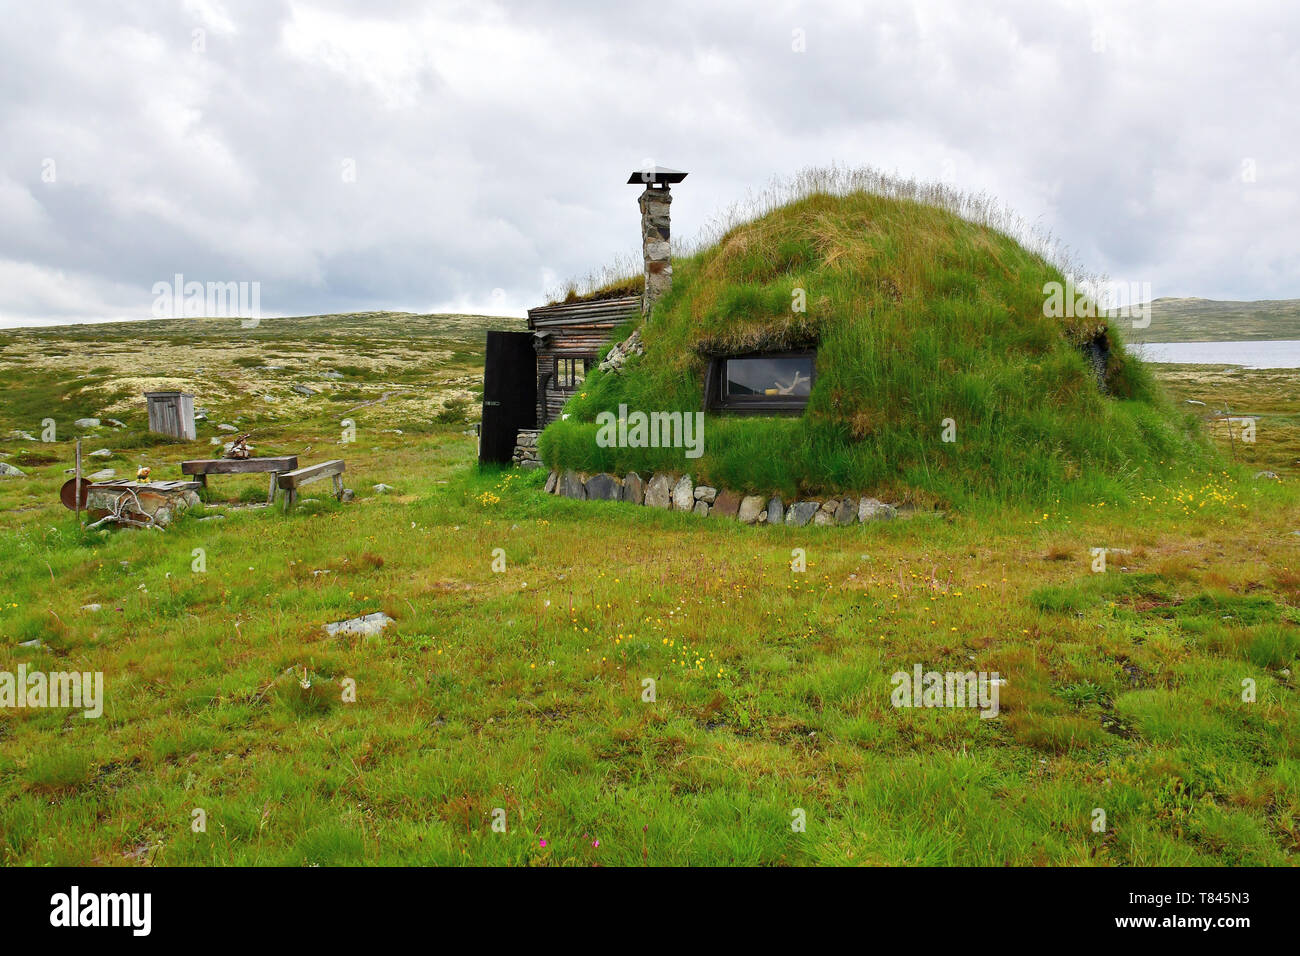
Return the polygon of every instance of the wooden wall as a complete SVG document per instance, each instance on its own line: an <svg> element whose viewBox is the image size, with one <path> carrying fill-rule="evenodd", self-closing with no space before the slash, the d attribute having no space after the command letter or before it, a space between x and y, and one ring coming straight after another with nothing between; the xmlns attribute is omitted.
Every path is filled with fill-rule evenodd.
<svg viewBox="0 0 1300 956"><path fill-rule="evenodd" d="M559 417L564 405L574 393L573 389L557 388L554 383L557 358L592 359L609 343L612 330L630 319L641 315L641 300L640 295L615 299L558 304L528 310L528 327L534 331L537 355L538 397L538 426L542 427Z"/></svg>

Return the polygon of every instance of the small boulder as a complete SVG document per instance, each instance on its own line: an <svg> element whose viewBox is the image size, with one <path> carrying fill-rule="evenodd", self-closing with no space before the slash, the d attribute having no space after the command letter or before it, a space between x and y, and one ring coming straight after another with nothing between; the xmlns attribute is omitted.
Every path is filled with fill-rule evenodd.
<svg viewBox="0 0 1300 956"><path fill-rule="evenodd" d="M93 482L106 481L115 477L116 473L114 469L103 469L88 476L88 480Z"/></svg>
<svg viewBox="0 0 1300 956"><path fill-rule="evenodd" d="M892 505L881 502L877 499L864 497L860 501L858 509L858 521L863 522L874 520L885 520L895 518L898 510Z"/></svg>
<svg viewBox="0 0 1300 956"><path fill-rule="evenodd" d="M741 500L737 517L742 524L751 525L765 522L767 517L765 506L766 502L763 497L755 495L748 495Z"/></svg>
<svg viewBox="0 0 1300 956"><path fill-rule="evenodd" d="M35 442L37 440L26 431L18 430L13 430L8 433L8 437L12 439L31 442Z"/></svg>
<svg viewBox="0 0 1300 956"><path fill-rule="evenodd" d="M587 480L585 484L586 496L589 500L617 501L622 496L618 478L606 473L600 473Z"/></svg>
<svg viewBox="0 0 1300 956"><path fill-rule="evenodd" d="M384 483L379 483L372 486L373 491L378 494L386 494L394 490L392 486Z"/></svg>
<svg viewBox="0 0 1300 956"><path fill-rule="evenodd" d="M16 467L0 461L0 477L26 477L25 473Z"/></svg>
<svg viewBox="0 0 1300 956"><path fill-rule="evenodd" d="M1275 472L1266 470L1258 472L1254 475L1254 479L1260 480L1258 479L1275 480L1279 481L1281 480Z"/></svg>
<svg viewBox="0 0 1300 956"><path fill-rule="evenodd" d="M785 513L785 521L787 525L798 527L806 526L812 519L814 515L820 513L821 503L814 501L799 501L792 504Z"/></svg>
<svg viewBox="0 0 1300 956"><path fill-rule="evenodd" d="M586 493L584 483L579 475L570 469L565 471L559 481L559 488L558 493L563 496L579 500L586 499Z"/></svg>
<svg viewBox="0 0 1300 956"><path fill-rule="evenodd" d="M700 516L708 516L710 509L710 505L706 502L702 500L696 500L693 510L693 513Z"/></svg>
<svg viewBox="0 0 1300 956"><path fill-rule="evenodd" d="M217 425L217 429L224 432L233 433L239 430L233 425L223 423Z"/></svg>
<svg viewBox="0 0 1300 956"><path fill-rule="evenodd" d="M784 519L785 511L784 505L782 500L779 496L771 499L768 504L767 509L767 524L772 525L783 523Z"/></svg>
<svg viewBox="0 0 1300 956"><path fill-rule="evenodd" d="M385 628L395 620L383 612L377 612L367 615L339 622L324 625L326 631L330 636L345 635L353 635L368 636L380 633Z"/></svg>
<svg viewBox="0 0 1300 956"><path fill-rule="evenodd" d="M74 421L74 427L82 429L91 429L99 427L102 424L98 418L82 418Z"/></svg>
<svg viewBox="0 0 1300 956"><path fill-rule="evenodd" d="M297 393L304 396L311 396L317 394L316 390L299 383L297 383L291 386L292 390Z"/></svg>
<svg viewBox="0 0 1300 956"><path fill-rule="evenodd" d="M717 497L718 493L717 489L709 486L702 485L696 487L694 491L694 498L698 501L702 501L710 505L714 503Z"/></svg>
<svg viewBox="0 0 1300 956"><path fill-rule="evenodd" d="M125 423L115 419L110 418L105 420L107 424L116 429L120 429L125 427ZM204 416L196 412L196 420L202 420Z"/></svg>
<svg viewBox="0 0 1300 956"><path fill-rule="evenodd" d="M89 453L89 457L102 458L112 458L113 453L110 449L102 448Z"/></svg>
<svg viewBox="0 0 1300 956"><path fill-rule="evenodd" d="M671 507L671 492L670 477L662 473L656 473L650 480L646 487L645 502L646 506L667 509Z"/></svg>
<svg viewBox="0 0 1300 956"><path fill-rule="evenodd" d="M622 500L641 506L645 500L645 484L637 473L632 472L625 477L622 490Z"/></svg>
<svg viewBox="0 0 1300 956"><path fill-rule="evenodd" d="M558 472L552 470L549 474L544 487L544 494L554 494L559 478Z"/></svg>
<svg viewBox="0 0 1300 956"><path fill-rule="evenodd" d="M740 496L728 490L723 490L717 496L711 508L711 514L721 517L735 518L738 514L741 501Z"/></svg>
<svg viewBox="0 0 1300 956"><path fill-rule="evenodd" d="M842 526L852 524L856 520L857 514L857 504L851 498L845 498L840 500L835 511L834 516L835 523Z"/></svg>
<svg viewBox="0 0 1300 956"><path fill-rule="evenodd" d="M694 501L694 486L690 475L684 475L675 485L672 492L673 510L688 511L692 510Z"/></svg>

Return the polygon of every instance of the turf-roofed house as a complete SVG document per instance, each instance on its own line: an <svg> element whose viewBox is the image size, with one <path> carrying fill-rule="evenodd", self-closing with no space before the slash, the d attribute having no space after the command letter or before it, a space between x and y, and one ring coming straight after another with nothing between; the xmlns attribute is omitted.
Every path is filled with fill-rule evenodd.
<svg viewBox="0 0 1300 956"><path fill-rule="evenodd" d="M1169 402L1121 342L1122 322L1073 292L1080 276L1048 243L1017 241L1018 222L990 201L865 170L812 170L773 191L746 217L734 216L674 263L669 238L670 187L686 174L654 168L629 180L646 182L641 198L644 275L529 311L529 333L516 333L517 424L511 421L505 458L548 469L547 490L574 498L614 500L757 523L840 524L959 506L974 499L1037 501L1068 495L1081 499L1137 493L1146 468L1211 455L1194 422ZM495 393L491 365L485 377L485 431Z"/></svg>

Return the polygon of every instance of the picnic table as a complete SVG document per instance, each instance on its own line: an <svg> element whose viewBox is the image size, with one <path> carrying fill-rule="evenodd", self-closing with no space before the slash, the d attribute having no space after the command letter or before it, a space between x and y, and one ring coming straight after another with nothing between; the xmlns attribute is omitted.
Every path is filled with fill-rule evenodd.
<svg viewBox="0 0 1300 956"><path fill-rule="evenodd" d="M298 456L285 456L239 459L205 459L182 461L181 466L182 474L195 476L199 483L206 487L208 475L271 473L268 496L268 504L274 504L277 491L277 480L281 475L295 471L298 467Z"/></svg>

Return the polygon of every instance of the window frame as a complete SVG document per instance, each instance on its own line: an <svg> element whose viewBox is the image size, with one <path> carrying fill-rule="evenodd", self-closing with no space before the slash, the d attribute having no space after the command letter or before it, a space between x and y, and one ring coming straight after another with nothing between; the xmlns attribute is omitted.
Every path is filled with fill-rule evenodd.
<svg viewBox="0 0 1300 956"><path fill-rule="evenodd" d="M588 356L555 356L554 367L553 388L562 391L576 391L585 379L591 368L592 358ZM582 380L577 379L578 367L580 362L582 370Z"/></svg>
<svg viewBox="0 0 1300 956"><path fill-rule="evenodd" d="M806 408L817 380L817 347L811 346L804 348L711 355L707 367L705 385L705 410L710 411L743 414L801 414ZM778 358L809 358L812 363L811 380L809 384L809 396L751 396L742 397L728 396L726 392L726 362L733 360L758 359L774 359Z"/></svg>

